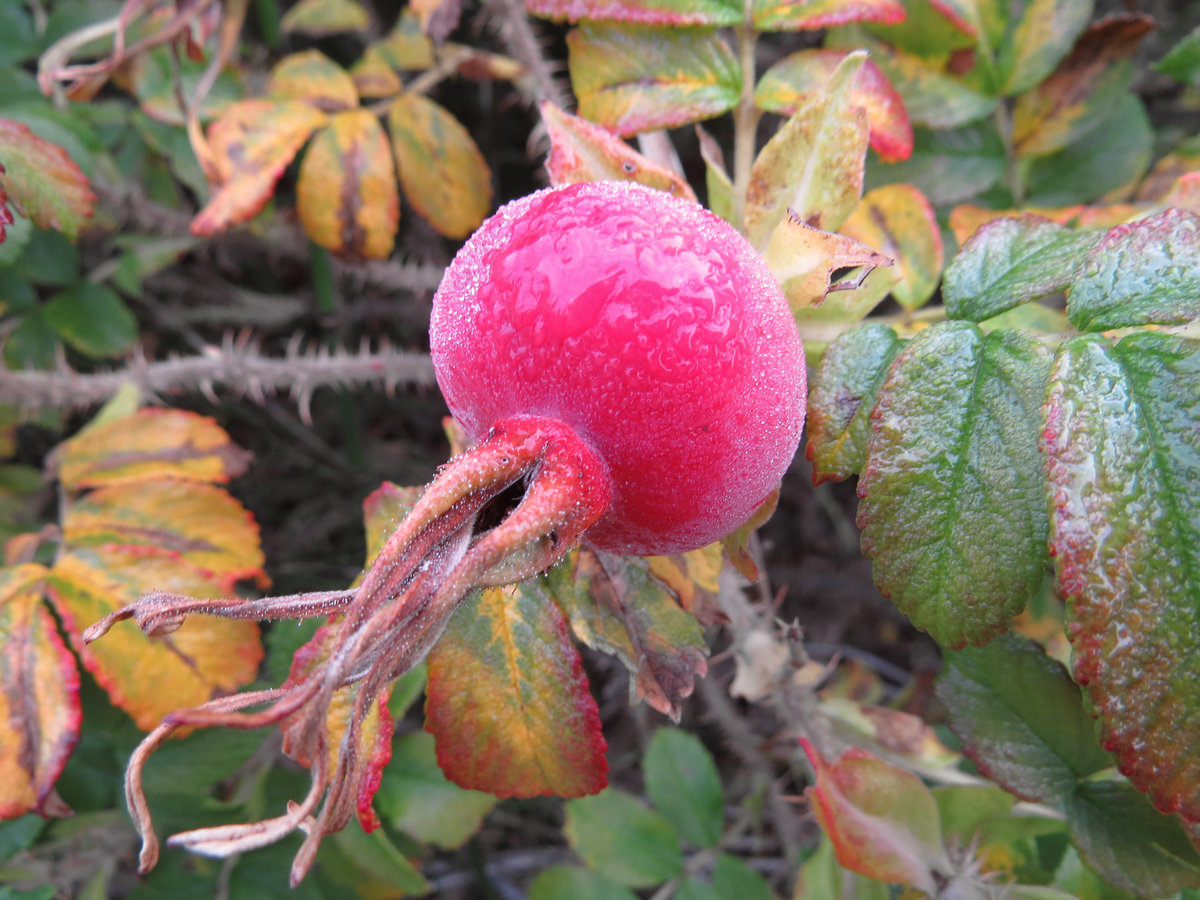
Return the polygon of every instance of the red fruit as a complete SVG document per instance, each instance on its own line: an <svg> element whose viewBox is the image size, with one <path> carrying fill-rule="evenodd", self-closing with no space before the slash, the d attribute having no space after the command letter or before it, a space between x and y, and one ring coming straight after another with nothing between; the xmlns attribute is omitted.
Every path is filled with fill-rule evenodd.
<svg viewBox="0 0 1200 900"><path fill-rule="evenodd" d="M779 482L798 445L804 421L806 378L803 350L784 297L759 255L732 227L696 204L630 182L579 183L537 193L504 206L470 238L448 269L432 304L431 348L438 381L453 414L472 436L481 439L495 422L517 416L537 416L562 421L596 449L609 468L613 489L612 505L585 537L600 550L647 555L685 551L719 539L742 525Z"/></svg>

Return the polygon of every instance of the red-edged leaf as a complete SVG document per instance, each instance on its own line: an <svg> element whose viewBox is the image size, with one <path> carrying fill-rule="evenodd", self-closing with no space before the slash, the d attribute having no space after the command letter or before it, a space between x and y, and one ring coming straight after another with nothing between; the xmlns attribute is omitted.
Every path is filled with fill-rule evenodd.
<svg viewBox="0 0 1200 900"><path fill-rule="evenodd" d="M701 629L695 618L680 608L671 592L650 575L647 560L635 557L622 557L585 549L574 552L540 582L567 614L576 636L591 647L616 655L634 676L630 686L632 700L644 699L652 707L678 721L682 711L682 701L693 692L695 678L705 675L707 646Z"/></svg>
<svg viewBox="0 0 1200 900"><path fill-rule="evenodd" d="M753 0L753 25L760 30L813 30L866 21L885 23L900 22L905 16L904 4L899 0Z"/></svg>
<svg viewBox="0 0 1200 900"><path fill-rule="evenodd" d="M287 56L274 66L268 80L265 93L269 99L280 101L302 101L328 112L355 108L360 102L353 78L341 67L315 49L305 51Z"/></svg>
<svg viewBox="0 0 1200 900"><path fill-rule="evenodd" d="M150 479L163 478L215 482L225 482L244 473L249 462L250 454L233 444L228 434L210 418L181 410L165 409L143 409L135 414L86 429L60 446L54 455L60 481L65 488L72 490Z"/></svg>
<svg viewBox="0 0 1200 900"><path fill-rule="evenodd" d="M907 159L912 154L913 134L903 100L876 64L869 59L863 65L849 92L849 101L866 110L870 145L886 163ZM759 108L787 116L792 116L805 100L805 95L823 90L839 64L847 55L846 51L812 49L794 53L772 66L760 79L755 89L755 103Z"/></svg>
<svg viewBox="0 0 1200 900"><path fill-rule="evenodd" d="M599 21L604 20L656 25L704 25L731 26L741 23L744 15L741 5L733 0L526 0L526 9L533 14L560 20L565 19L572 23L582 20Z"/></svg>
<svg viewBox="0 0 1200 900"><path fill-rule="evenodd" d="M95 197L84 174L63 148L36 135L24 124L0 118L0 240L3 236L3 225L13 222L4 204L10 201L17 211L44 229L54 228L74 240L87 220L92 217Z"/></svg>
<svg viewBox="0 0 1200 900"><path fill-rule="evenodd" d="M551 148L545 165L552 185L608 180L630 180L695 201L695 194L685 180L675 173L644 156L608 130L585 119L564 112L548 101L540 103L540 111L551 141Z"/></svg>
<svg viewBox="0 0 1200 900"><path fill-rule="evenodd" d="M126 711L143 730L154 728L171 710L197 705L236 689L254 678L263 655L257 624L193 615L180 628L165 637L147 638L131 620L117 624L105 639L83 646L80 636L84 629L106 615L135 601L143 592L156 589L213 599L227 596L227 591L199 568L171 552L153 548L122 548L109 545L82 549L62 556L46 577L47 591L84 664L117 705Z"/></svg>
<svg viewBox="0 0 1200 900"><path fill-rule="evenodd" d="M877 250L893 262L894 279L891 288L892 297L905 309L916 309L929 300L940 282L944 259L941 231L932 206L918 188L905 184L895 184L881 187L867 193L840 229L841 233Z"/></svg>
<svg viewBox="0 0 1200 900"><path fill-rule="evenodd" d="M370 25L370 16L366 9L355 0L302 0L290 9L280 22L280 27L285 31L303 33L316 36L320 36L364 29Z"/></svg>
<svg viewBox="0 0 1200 900"><path fill-rule="evenodd" d="M719 115L737 105L741 90L741 70L733 53L715 28L695 26L656 26L586 22L568 35L570 77L579 101L579 114L626 137L650 130L675 127Z"/></svg>
<svg viewBox="0 0 1200 900"><path fill-rule="evenodd" d="M606 746L600 726L599 715L565 618L534 582L509 588L486 589L465 602L428 658L426 728L437 737L438 762L449 779L463 787L482 790L504 797L529 797L541 795L581 796L597 792L607 784Z"/></svg>
<svg viewBox="0 0 1200 900"><path fill-rule="evenodd" d="M916 775L891 765L863 749L853 746L832 763L826 761L806 739L800 742L816 773L816 784L805 791L820 825L833 843L838 862L847 869L881 881L913 886L935 895L935 875L944 876L953 870L942 846L940 818L935 798Z"/></svg>
<svg viewBox="0 0 1200 900"><path fill-rule="evenodd" d="M399 220L399 201L394 162L385 132L373 113L363 108L336 114L313 140L301 164L297 188L297 206L301 222L313 242L338 254L353 258L384 259L391 253Z"/></svg>
<svg viewBox="0 0 1200 900"><path fill-rule="evenodd" d="M278 103L267 100L251 100L234 104L210 127L209 138L220 186L191 224L192 234L204 236L250 219L259 212L273 193L276 182L310 135L327 120L326 115L312 105L301 102Z"/></svg>
<svg viewBox="0 0 1200 900"><path fill-rule="evenodd" d="M400 180L407 200L434 228L447 237L463 238L476 229L490 210L492 196L491 171L467 129L441 106L418 94L406 93L396 98L389 109L388 122Z"/></svg>
<svg viewBox="0 0 1200 900"><path fill-rule="evenodd" d="M1180 812L1187 821L1200 821L1200 683L1194 675L1200 663L1200 637L1195 612L1200 604L1200 492L1196 488L1195 460L1200 452L1200 378L1200 344L1176 336L1142 331L1113 346L1097 335L1081 336L1063 345L1053 368L1042 443L1052 505L1050 540L1055 557L1059 593L1066 599L1075 679L1087 692L1100 723L1104 747L1115 754L1120 770L1164 812Z"/></svg>
<svg viewBox="0 0 1200 900"><path fill-rule="evenodd" d="M54 620L42 603L42 589L46 568L31 563L0 571L0 819L16 817L30 811L48 815L61 815L69 812L52 790L79 736L81 713L78 695L79 681L74 659L60 637Z"/></svg>

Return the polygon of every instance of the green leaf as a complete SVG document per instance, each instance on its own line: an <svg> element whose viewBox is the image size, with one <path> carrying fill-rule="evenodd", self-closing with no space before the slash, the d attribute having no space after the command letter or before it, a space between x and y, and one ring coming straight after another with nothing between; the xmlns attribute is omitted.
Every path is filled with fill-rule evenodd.
<svg viewBox="0 0 1200 900"><path fill-rule="evenodd" d="M773 895L768 884L760 874L741 860L726 853L719 854L714 865L711 881L713 889L719 898L737 898L737 900L771 900Z"/></svg>
<svg viewBox="0 0 1200 900"><path fill-rule="evenodd" d="M822 834L817 850L805 862L799 874L793 896L810 900L888 900L890 893L889 887L886 883L862 876L841 867L837 862L833 845L827 834Z"/></svg>
<svg viewBox="0 0 1200 900"><path fill-rule="evenodd" d="M1100 723L1103 743L1135 786L1150 793L1157 807L1200 821L1200 681L1194 675L1200 664L1200 492L1195 461L1200 450L1200 343L1161 333L1140 332L1113 346L1097 335L1079 336L1060 347L1046 403L1043 443L1051 504L1050 545L1055 556L1058 593L1068 602L1067 633L1072 636L1074 677L1086 690Z"/></svg>
<svg viewBox="0 0 1200 900"><path fill-rule="evenodd" d="M1088 254L1080 276L1071 288L1067 311L1073 325L1084 331L1100 331L1120 327L1153 324L1183 324L1200 315L1200 217L1189 211L1170 208L1151 217L1111 229Z"/></svg>
<svg viewBox="0 0 1200 900"><path fill-rule="evenodd" d="M392 755L375 798L376 809L385 823L421 841L452 849L461 846L477 831L484 816L497 802L496 797L482 792L465 790L448 781L438 766L433 736L425 732L414 732L395 739L392 746Z"/></svg>
<svg viewBox="0 0 1200 900"><path fill-rule="evenodd" d="M1053 886L1080 900L1133 900L1133 895L1110 884L1084 863L1075 847L1068 846L1058 867L1054 872ZM1195 900L1190 892L1185 891L1176 900Z"/></svg>
<svg viewBox="0 0 1200 900"><path fill-rule="evenodd" d="M697 737L678 729L662 728L655 733L646 751L643 764L647 795L656 808L686 841L698 848L716 847L724 828L724 794L719 774L711 756Z"/></svg>
<svg viewBox="0 0 1200 900"><path fill-rule="evenodd" d="M745 223L747 235L755 246L764 248L773 230L791 214L807 224L826 231L836 231L858 204L862 191L864 160L869 138L865 111L852 102L852 90L867 54L855 51L840 62L822 91L803 94L795 112L758 153L752 167L746 200Z"/></svg>
<svg viewBox="0 0 1200 900"><path fill-rule="evenodd" d="M53 296L43 309L47 323L68 343L85 354L95 357L117 356L130 348L137 337L137 320L121 298L109 288L89 282L81 282Z"/></svg>
<svg viewBox="0 0 1200 900"><path fill-rule="evenodd" d="M21 63L36 58L40 49L31 14L24 4L13 3L0 6L0 68L16 67Z"/></svg>
<svg viewBox="0 0 1200 900"><path fill-rule="evenodd" d="M579 103L579 114L626 137L646 131L675 127L719 115L737 104L741 90L741 71L736 58L714 27L656 26L586 22L568 35L570 77Z"/></svg>
<svg viewBox="0 0 1200 900"><path fill-rule="evenodd" d="M627 888L610 880L599 872L575 866L557 865L541 871L530 885L528 894L529 900L621 900L636 900L635 895Z"/></svg>
<svg viewBox="0 0 1200 900"><path fill-rule="evenodd" d="M1174 45L1171 49L1153 68L1161 73L1177 80L1194 84L1200 79L1200 25Z"/></svg>
<svg viewBox="0 0 1200 900"><path fill-rule="evenodd" d="M1023 93L1046 78L1070 51L1076 39L1084 30L1091 18L1094 0L1028 0L1014 31L1009 39L1000 49L997 66L1004 75L1002 93L1011 96Z"/></svg>
<svg viewBox="0 0 1200 900"><path fill-rule="evenodd" d="M740 24L744 18L743 6L735 0L526 0L525 8L533 14L557 20L566 20L572 23L582 21L610 21L669 26L699 25L731 26Z"/></svg>
<svg viewBox="0 0 1200 900"><path fill-rule="evenodd" d="M383 829L377 829L369 834L353 825L337 831L327 837L328 849L323 846L320 858L322 871L358 896L396 896L426 894L430 889L430 885L410 861L389 839Z"/></svg>
<svg viewBox="0 0 1200 900"><path fill-rule="evenodd" d="M845 479L861 472L866 460L866 451L871 429L871 418L880 386L892 362L904 344L892 328L881 323L868 323L843 333L825 352L810 391L808 411L808 439L806 454L814 467L814 479L818 482Z"/></svg>
<svg viewBox="0 0 1200 900"><path fill-rule="evenodd" d="M682 870L683 860L678 837L666 819L645 807L632 795L610 788L596 795L567 802L564 831L571 846L587 865L616 882L633 887L649 887L679 875Z"/></svg>
<svg viewBox="0 0 1200 900"><path fill-rule="evenodd" d="M969 846L976 838L985 822L1009 814L1015 802L1015 798L1000 787L989 785L955 785L932 788L932 792L937 802L943 835L947 839L957 839L962 846ZM939 688L950 677L945 669L940 677Z"/></svg>
<svg viewBox="0 0 1200 900"><path fill-rule="evenodd" d="M41 307L30 311L7 336L3 347L4 359L8 366L15 369L31 368L42 369L52 366L59 344L56 334L47 322Z"/></svg>
<svg viewBox="0 0 1200 900"><path fill-rule="evenodd" d="M866 186L869 190L888 183L907 182L920 189L935 206L943 206L971 200L1000 181L1005 175L1007 163L1003 142L990 120L952 130L914 129L914 150L908 161L888 165L872 165L867 168Z"/></svg>
<svg viewBox="0 0 1200 900"><path fill-rule="evenodd" d="M895 360L881 389L859 490L861 498L858 517L864 553L873 561L876 584L912 621L946 647L983 643L1008 628L1009 621L1041 586L1046 565L1047 522L1041 464L1037 449L1039 414L1049 353L1033 339L1015 331L998 330L985 335L974 325L950 322L932 326L915 337Z"/></svg>
<svg viewBox="0 0 1200 900"><path fill-rule="evenodd" d="M1140 898L1167 897L1184 888L1200 888L1200 855L1192 845L1176 817L1160 815L1145 797L1127 783L1099 781L1081 784L1065 806L1074 844L1085 861L1108 881Z"/></svg>
<svg viewBox="0 0 1200 900"><path fill-rule="evenodd" d="M46 820L38 815L31 813L0 822L0 863L8 861L17 853L32 846L46 826Z"/></svg>
<svg viewBox="0 0 1200 900"><path fill-rule="evenodd" d="M946 667L938 679L937 695L950 711L950 727L964 743L963 751L994 781L1024 800L1060 803L1075 790L1077 781L1112 765L1112 759L1098 744L1092 721L1084 707L1080 688L1071 680L1065 668L1029 639L1010 634L985 647L946 653Z"/></svg>
<svg viewBox="0 0 1200 900"><path fill-rule="evenodd" d="M1069 229L1037 216L1024 215L1019 217L995 219L976 230L946 269L943 285L943 296L948 315L954 318L982 321L1011 309L1022 303L1063 290L1071 284L1088 252L1098 241L1098 233L1091 231Z"/></svg>
<svg viewBox="0 0 1200 900"><path fill-rule="evenodd" d="M66 236L56 231L39 229L34 230L24 251L14 265L16 272L32 283L39 285L61 287L73 284L79 277L79 258L77 249Z"/></svg>

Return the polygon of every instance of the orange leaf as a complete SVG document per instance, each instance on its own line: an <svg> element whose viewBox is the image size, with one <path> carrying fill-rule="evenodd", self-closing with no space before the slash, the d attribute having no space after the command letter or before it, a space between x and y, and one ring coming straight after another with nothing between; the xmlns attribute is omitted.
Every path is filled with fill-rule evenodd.
<svg viewBox="0 0 1200 900"><path fill-rule="evenodd" d="M314 106L298 101L280 102L257 99L233 104L210 128L209 139L218 181L222 185L192 222L191 231L198 236L210 235L222 229L248 220L258 213L269 199L280 176L313 132L327 121L326 115Z"/></svg>
<svg viewBox="0 0 1200 900"><path fill-rule="evenodd" d="M490 209L492 196L491 173L481 153L465 128L446 110L421 95L406 93L398 97L390 107L388 119L401 182L407 199L418 212L443 235L453 238L464 238L478 227Z"/></svg>
<svg viewBox="0 0 1200 900"><path fill-rule="evenodd" d="M34 134L26 125L6 119L0 119L0 240L3 240L3 225L13 222L4 204L6 200L11 201L19 213L30 219L40 228L58 230L74 241L87 219L92 217L95 197L84 174L61 147Z"/></svg>
<svg viewBox="0 0 1200 900"><path fill-rule="evenodd" d="M62 522L64 541L70 550L107 544L171 553L210 574L217 584L229 590L236 581L250 577L265 581L257 524L237 500L221 489L207 484L165 480L115 484L95 490L70 508Z"/></svg>
<svg viewBox="0 0 1200 900"><path fill-rule="evenodd" d="M217 482L225 482L246 472L250 454L233 444L226 432L212 419L181 410L165 409L143 409L135 414L84 430L60 446L55 454L59 478L65 489L74 490L149 479L164 478Z"/></svg>
<svg viewBox="0 0 1200 900"><path fill-rule="evenodd" d="M382 127L372 112L360 109L336 114L327 127L318 132L302 162L297 187L298 211L305 230L315 243L338 254L359 258L384 259L391 253L399 220L399 202L392 154Z"/></svg>
<svg viewBox="0 0 1200 900"><path fill-rule="evenodd" d="M551 141L551 149L545 165L552 185L608 180L626 180L635 182L695 201L695 194L685 180L675 173L644 156L614 134L601 126L565 112L548 101L541 101L540 110Z"/></svg>
<svg viewBox="0 0 1200 900"><path fill-rule="evenodd" d="M329 112L353 108L359 106L359 96L353 79L346 71L317 50L312 49L284 57L272 70L266 88L268 98L281 101L303 101Z"/></svg>
<svg viewBox="0 0 1200 900"><path fill-rule="evenodd" d="M572 797L594 793L606 786L608 769L598 711L560 608L547 600L534 583L483 590L458 610L428 659L426 728L436 736L438 761L448 778L463 787L487 791L502 797L528 797L549 794Z"/></svg>
<svg viewBox="0 0 1200 900"><path fill-rule="evenodd" d="M875 189L864 196L855 210L840 229L842 233L878 250L893 260L895 277L891 290L893 298L906 310L916 309L931 298L940 281L944 260L941 231L932 206L918 188L905 184L894 184Z"/></svg>
<svg viewBox="0 0 1200 900"><path fill-rule="evenodd" d="M176 708L194 706L234 690L254 678L263 655L256 623L190 615L178 630L164 637L147 638L131 620L117 624L106 639L83 646L80 635L84 628L153 588L203 598L221 598L227 592L202 570L171 552L153 548L114 547L110 545L63 554L47 576L47 591L84 664L119 707L125 710L143 730L150 730Z"/></svg>
<svg viewBox="0 0 1200 900"><path fill-rule="evenodd" d="M69 812L52 790L78 738L81 716L78 694L79 680L74 661L59 635L54 620L41 602L45 567L30 563L0 572L0 819L18 816L31 811L47 815L61 815Z"/></svg>

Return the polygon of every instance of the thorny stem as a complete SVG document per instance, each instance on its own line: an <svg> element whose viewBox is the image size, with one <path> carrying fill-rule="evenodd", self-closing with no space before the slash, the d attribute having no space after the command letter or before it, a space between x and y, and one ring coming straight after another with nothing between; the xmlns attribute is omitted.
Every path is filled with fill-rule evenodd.
<svg viewBox="0 0 1200 900"><path fill-rule="evenodd" d="M290 677L280 688L215 699L193 708L176 711L145 738L130 760L126 778L127 802L143 844L140 862L142 872L156 864L159 850L142 785L142 770L148 758L176 728L215 726L251 728L280 724L286 753L312 770L312 787L306 799L278 817L259 822L200 829L175 835L168 843L220 858L268 844L301 827L308 835L293 863L292 884L305 877L323 836L344 827L355 812L368 822L375 770L363 724L384 701L391 684L423 660L464 598L477 588L524 579L554 565L608 509L612 488L604 461L569 427L552 419L518 417L497 422L484 441L444 466L407 517L399 524L356 590L296 595L251 601L206 601L156 591L97 622L85 632L85 642L99 638L116 622L133 617L150 635L177 629L187 615L200 612L229 618L280 619L337 613L297 655ZM493 529L478 531L479 513L511 485L525 480L523 499ZM341 736L331 732L328 722L337 691L353 686L353 711Z"/></svg>

